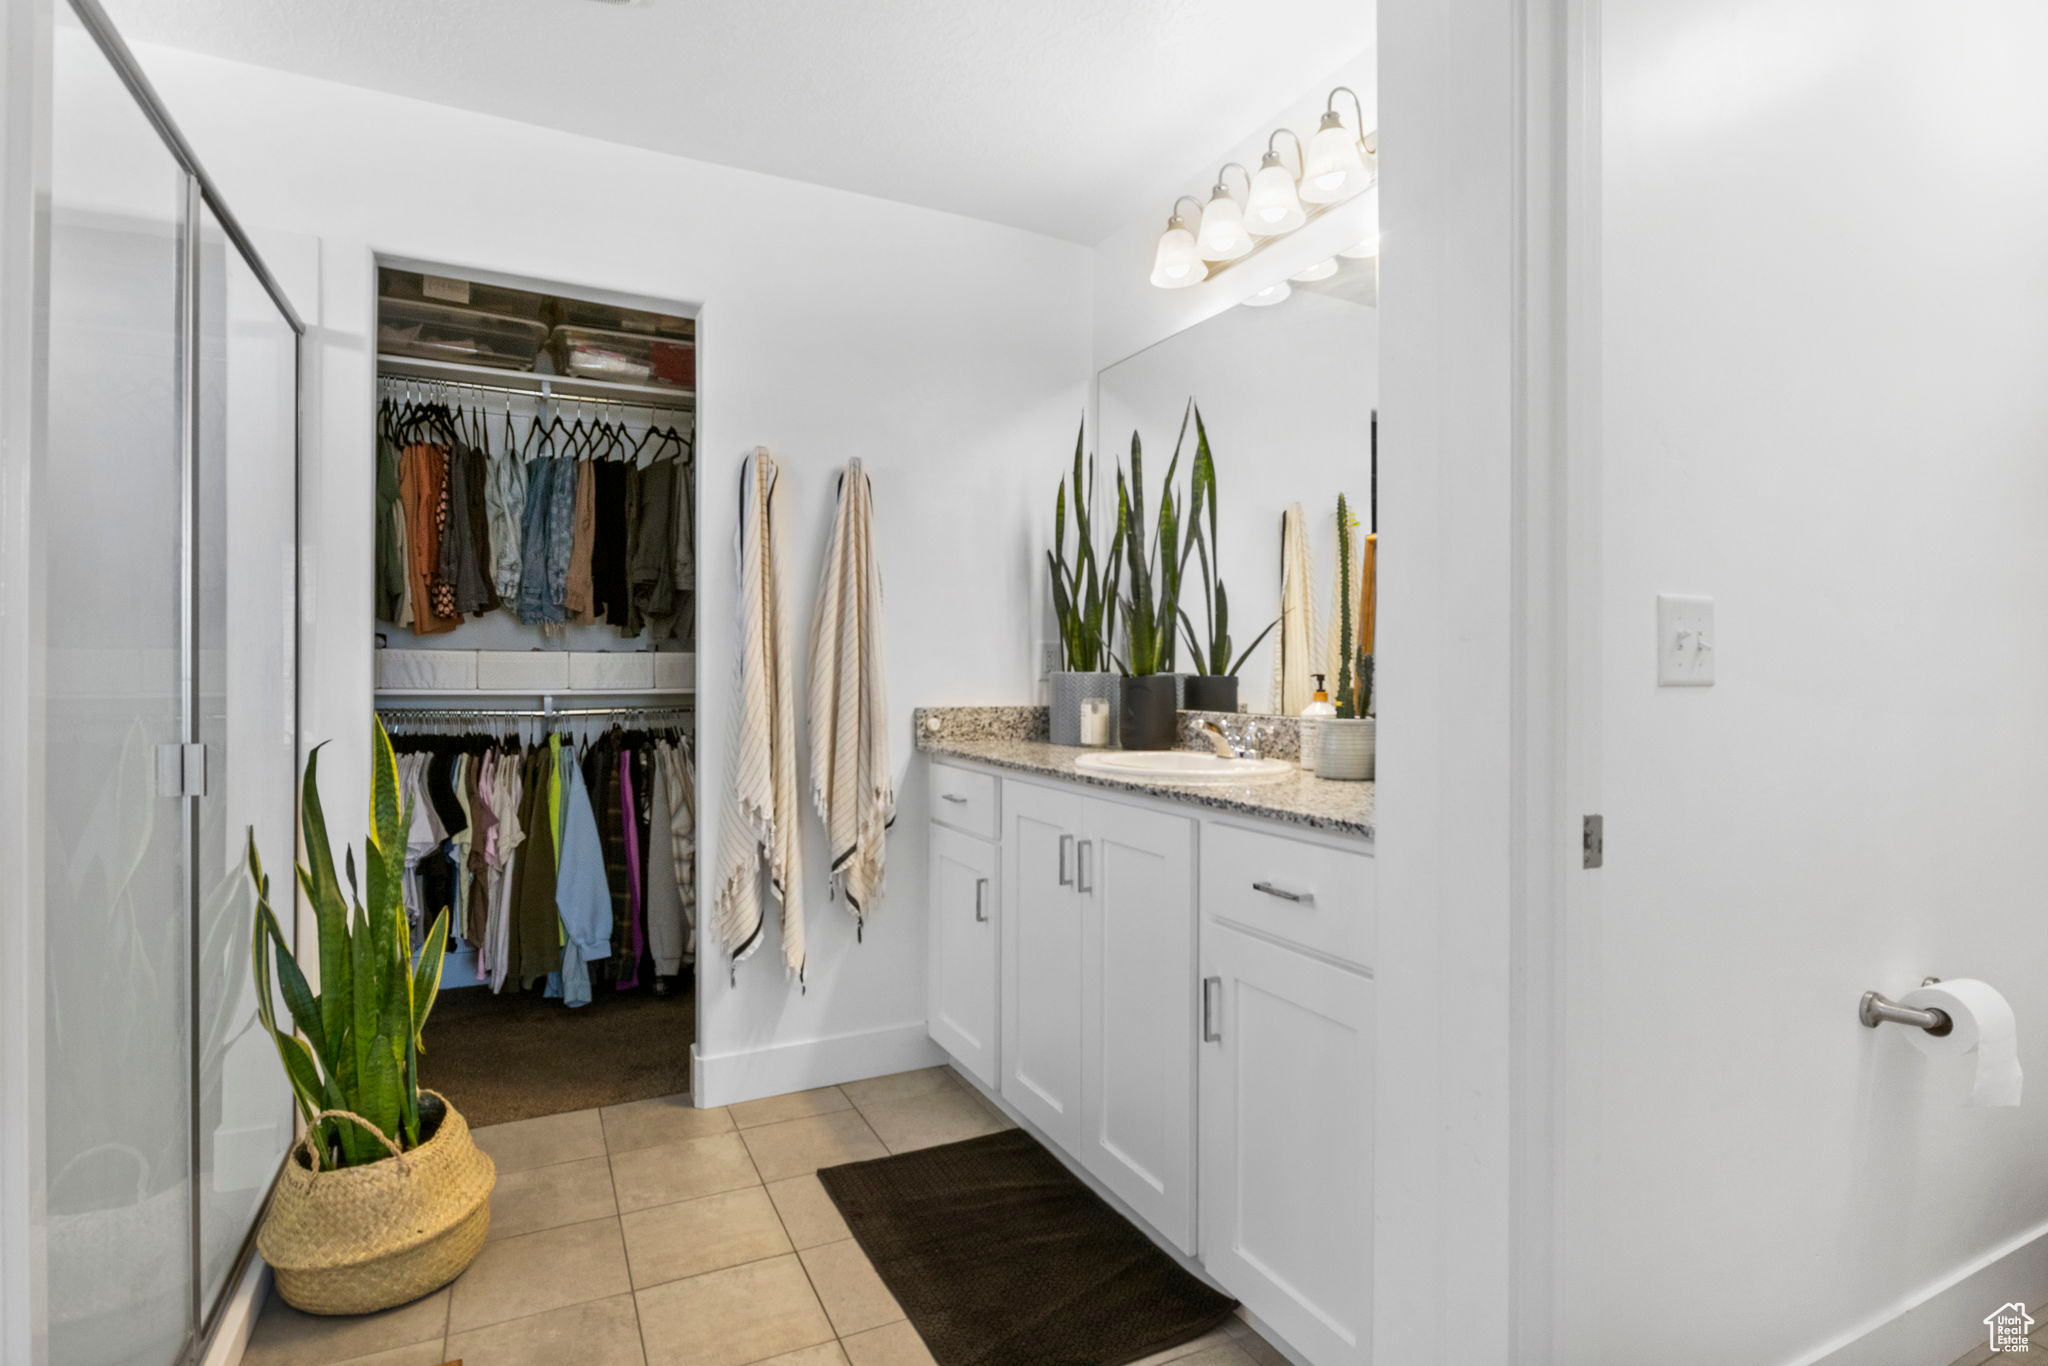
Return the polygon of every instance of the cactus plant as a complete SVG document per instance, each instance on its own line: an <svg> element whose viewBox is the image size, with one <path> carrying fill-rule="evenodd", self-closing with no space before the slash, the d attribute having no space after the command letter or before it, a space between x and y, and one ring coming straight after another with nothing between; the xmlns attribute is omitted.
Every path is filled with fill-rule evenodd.
<svg viewBox="0 0 2048 1366"><path fill-rule="evenodd" d="M346 1111L360 1116L409 1150L421 1143L418 1055L424 1051L423 1030L439 986L449 927L447 907L437 911L416 965L402 892L410 811L400 800L396 759L381 721L374 726L371 828L364 847L368 902L360 895L353 850L346 853L347 898L337 874L317 790L318 748L309 756L303 780L301 823L308 864L296 868L297 882L316 917L321 991L315 995L281 931L251 829L246 860L257 898L252 953L259 1017L278 1049L301 1114L316 1131L323 1165L348 1167L387 1158L383 1144L353 1123L313 1119L320 1111ZM281 992L294 1027L289 1033L278 1026L273 991Z"/></svg>

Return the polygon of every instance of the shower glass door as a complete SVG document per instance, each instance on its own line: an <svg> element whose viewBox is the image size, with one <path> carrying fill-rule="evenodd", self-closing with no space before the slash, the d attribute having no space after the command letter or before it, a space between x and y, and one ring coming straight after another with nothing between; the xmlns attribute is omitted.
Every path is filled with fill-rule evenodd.
<svg viewBox="0 0 2048 1366"><path fill-rule="evenodd" d="M193 1327L187 885L190 869L182 803L162 796L157 765L184 737L181 584L185 538L179 515L183 491L181 294L187 178L113 71L77 30L60 30L57 49L49 222L47 451L43 510L47 659L47 747L45 759L47 1304L50 1361L68 1366L174 1361Z"/></svg>
<svg viewBox="0 0 2048 1366"><path fill-rule="evenodd" d="M272 1041L258 1028L249 959L254 904L244 859L252 832L265 859L288 935L292 926L296 746L298 330L124 50L86 0L71 0L89 27L59 26L52 53L46 420L38 495L46 715L41 771L45 834L46 1035L43 1104L47 1349L37 1366L178 1366L204 1341L249 1252L252 1232L293 1136L292 1103Z"/></svg>

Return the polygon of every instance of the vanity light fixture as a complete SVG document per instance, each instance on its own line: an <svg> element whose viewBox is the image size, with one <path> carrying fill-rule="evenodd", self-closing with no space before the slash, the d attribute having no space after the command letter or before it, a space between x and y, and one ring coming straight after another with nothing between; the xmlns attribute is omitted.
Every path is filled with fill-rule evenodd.
<svg viewBox="0 0 2048 1366"><path fill-rule="evenodd" d="M1291 286L1283 279L1249 296L1242 302L1249 307L1269 307L1283 302L1292 294Z"/></svg>
<svg viewBox="0 0 2048 1366"><path fill-rule="evenodd" d="M1247 225L1254 234L1268 238L1294 231L1307 221L1297 188L1298 177L1286 167L1276 147L1278 138L1284 134L1294 141L1297 164L1302 162L1302 148L1299 138L1288 128L1274 130L1258 172L1252 179L1246 210Z"/></svg>
<svg viewBox="0 0 2048 1366"><path fill-rule="evenodd" d="M1180 202L1194 204L1197 223L1202 219L1202 205L1191 196L1182 196L1175 202L1175 210L1157 245L1150 282L1159 288L1183 288L1201 283L1208 275L1197 248L1196 237L1179 210Z"/></svg>
<svg viewBox="0 0 2048 1366"><path fill-rule="evenodd" d="M1219 172L1209 205L1203 210L1198 238L1199 255L1206 261L1219 262L1235 260L1249 253L1255 247L1252 237L1245 225L1243 209L1226 185L1227 172L1234 167L1245 177L1248 199L1252 181L1250 172L1241 163L1227 163Z"/></svg>
<svg viewBox="0 0 2048 1366"><path fill-rule="evenodd" d="M1331 91L1320 126L1307 145L1300 187L1301 198L1310 205L1335 203L1355 195L1373 183L1374 175L1365 141L1363 103L1350 87L1340 86ZM1339 94L1350 95L1357 111L1359 130L1355 132L1344 124L1335 107Z"/></svg>
<svg viewBox="0 0 2048 1366"><path fill-rule="evenodd" d="M1333 258L1326 259L1290 276L1290 280L1296 283L1313 283L1330 278L1339 272L1339 263Z"/></svg>

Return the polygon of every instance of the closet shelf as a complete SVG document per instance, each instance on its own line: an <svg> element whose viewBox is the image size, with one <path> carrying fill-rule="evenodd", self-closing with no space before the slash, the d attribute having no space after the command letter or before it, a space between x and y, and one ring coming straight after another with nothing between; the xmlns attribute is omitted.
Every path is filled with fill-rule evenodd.
<svg viewBox="0 0 2048 1366"><path fill-rule="evenodd" d="M627 688L581 689L562 687L545 688L378 688L373 695L378 698L429 697L433 698L550 697L577 699L694 697L696 687L678 688Z"/></svg>
<svg viewBox="0 0 2048 1366"><path fill-rule="evenodd" d="M517 393L572 401L582 397L661 409L694 410L695 390L554 375L474 364L409 357L381 353L376 357L379 375L443 381L496 392Z"/></svg>

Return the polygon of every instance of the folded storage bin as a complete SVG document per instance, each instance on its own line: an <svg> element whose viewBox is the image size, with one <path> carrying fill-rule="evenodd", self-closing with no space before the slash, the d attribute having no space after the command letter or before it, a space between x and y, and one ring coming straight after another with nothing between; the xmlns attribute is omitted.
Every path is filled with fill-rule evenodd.
<svg viewBox="0 0 2048 1366"><path fill-rule="evenodd" d="M688 389L694 382L694 348L690 342L615 331L565 325L556 327L549 342L558 374L570 377Z"/></svg>
<svg viewBox="0 0 2048 1366"><path fill-rule="evenodd" d="M569 685L572 690L602 689L619 690L645 690L654 687L654 655L644 652L574 652L569 655Z"/></svg>
<svg viewBox="0 0 2048 1366"><path fill-rule="evenodd" d="M380 300L378 342L379 353L531 371L538 352L547 339L547 328L539 322L429 302L387 298Z"/></svg>
<svg viewBox="0 0 2048 1366"><path fill-rule="evenodd" d="M379 689L447 690L452 691L475 689L478 685L478 662L476 652L471 650L387 648L375 651L375 686Z"/></svg>
<svg viewBox="0 0 2048 1366"><path fill-rule="evenodd" d="M694 687L695 675L695 658L692 652L664 651L652 654L653 668L653 687L663 690L688 689Z"/></svg>
<svg viewBox="0 0 2048 1366"><path fill-rule="evenodd" d="M566 691L569 686L569 653L560 651L478 651L477 656L477 687L485 689L538 691Z"/></svg>

